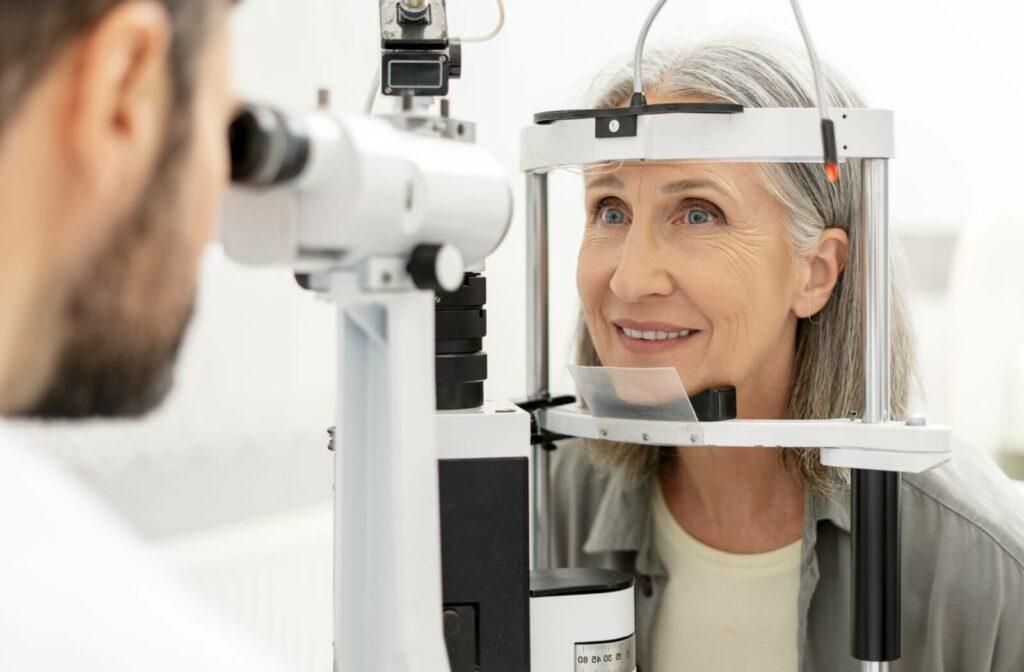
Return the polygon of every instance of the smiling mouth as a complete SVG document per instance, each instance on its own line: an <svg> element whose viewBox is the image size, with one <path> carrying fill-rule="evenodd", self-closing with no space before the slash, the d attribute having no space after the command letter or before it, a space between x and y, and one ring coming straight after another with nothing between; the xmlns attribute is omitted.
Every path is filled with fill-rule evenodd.
<svg viewBox="0 0 1024 672"><path fill-rule="evenodd" d="M621 323L617 321L613 323L620 343L626 351L636 355L653 355L669 351L690 341L700 330L687 329L675 324L654 322L646 323L623 320Z"/></svg>
<svg viewBox="0 0 1024 672"><path fill-rule="evenodd" d="M690 335L694 330L667 331L653 330L640 330L623 327L618 327L623 334L630 338L638 340L652 341L676 340Z"/></svg>

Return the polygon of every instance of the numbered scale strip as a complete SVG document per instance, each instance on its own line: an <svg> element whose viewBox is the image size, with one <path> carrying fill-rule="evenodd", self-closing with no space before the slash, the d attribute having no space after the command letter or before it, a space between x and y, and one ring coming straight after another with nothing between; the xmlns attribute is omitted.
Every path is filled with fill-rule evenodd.
<svg viewBox="0 0 1024 672"><path fill-rule="evenodd" d="M635 633L627 637L615 641L576 643L575 648L575 672L634 672L636 666Z"/></svg>

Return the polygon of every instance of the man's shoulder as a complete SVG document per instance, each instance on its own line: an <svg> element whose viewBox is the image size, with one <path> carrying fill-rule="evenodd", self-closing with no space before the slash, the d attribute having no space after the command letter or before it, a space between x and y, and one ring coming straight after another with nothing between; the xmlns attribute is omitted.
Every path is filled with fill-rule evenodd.
<svg viewBox="0 0 1024 672"><path fill-rule="evenodd" d="M0 510L0 514L7 516L8 530L12 524L27 524L30 518L48 515L53 509L58 508L59 500L69 497L76 498L82 487L63 469L46 456L32 450L27 442L23 440L19 432L8 423L0 421ZM13 511L22 512L21 516L10 516Z"/></svg>
<svg viewBox="0 0 1024 672"><path fill-rule="evenodd" d="M123 522L61 465L36 452L16 431L0 421L0 526L5 544L0 563L0 669L28 672L62 669L101 670L105 672L202 670L279 672L283 667L250 639L206 608L158 561Z"/></svg>

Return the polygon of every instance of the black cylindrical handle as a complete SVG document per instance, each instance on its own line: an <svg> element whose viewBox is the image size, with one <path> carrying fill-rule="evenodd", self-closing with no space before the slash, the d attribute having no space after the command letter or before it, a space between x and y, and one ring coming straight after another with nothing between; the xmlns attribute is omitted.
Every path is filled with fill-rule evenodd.
<svg viewBox="0 0 1024 672"><path fill-rule="evenodd" d="M487 335L487 325L486 310L477 306L460 310L438 310L436 314L435 329L435 336L437 340L479 339Z"/></svg>
<svg viewBox="0 0 1024 672"><path fill-rule="evenodd" d="M852 474L851 512L852 552L852 654L858 660L872 662L886 662L900 659L901 575L900 530L900 497L901 473L870 470L854 470Z"/></svg>

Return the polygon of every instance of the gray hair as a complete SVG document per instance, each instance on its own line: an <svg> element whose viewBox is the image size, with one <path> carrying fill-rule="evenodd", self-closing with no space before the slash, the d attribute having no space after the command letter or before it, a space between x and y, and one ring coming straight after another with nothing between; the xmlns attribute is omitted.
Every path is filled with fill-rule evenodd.
<svg viewBox="0 0 1024 672"><path fill-rule="evenodd" d="M838 186L827 183L821 164L759 164L762 182L788 212L788 237L794 255L808 254L826 228L838 228L848 233L850 240L847 264L826 307L812 319L800 319L797 328L795 362L785 417L796 419L838 418L861 410L863 399L861 259L863 252L860 203L862 168L857 160L842 165ZM670 97L692 96L751 107L815 107L814 80L806 54L765 37L732 36L691 47L661 47L650 50L644 60L644 90ZM891 418L906 416L914 367L913 341L901 274L894 271L891 322ZM588 440L587 448L592 460L609 469L623 470L635 480L645 479L669 463L675 449L654 450L646 446ZM846 479L846 473L821 466L818 450L783 449L780 454L782 461L816 491L829 491ZM633 89L632 64L624 60L611 65L592 87L592 107L620 107L628 101ZM834 72L826 67L825 78L830 105L837 107L865 107L859 96ZM585 365L601 365L586 325L581 317L578 344L578 361Z"/></svg>

